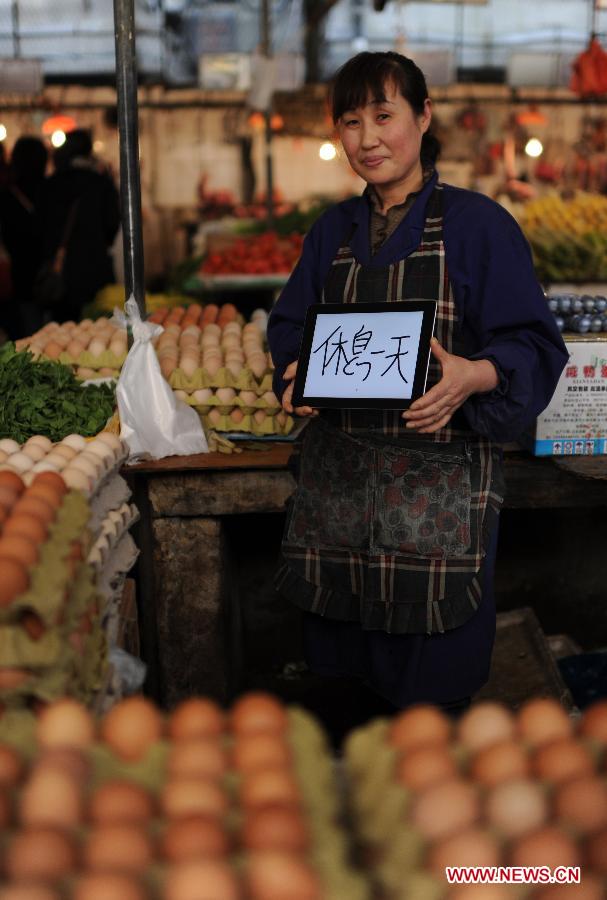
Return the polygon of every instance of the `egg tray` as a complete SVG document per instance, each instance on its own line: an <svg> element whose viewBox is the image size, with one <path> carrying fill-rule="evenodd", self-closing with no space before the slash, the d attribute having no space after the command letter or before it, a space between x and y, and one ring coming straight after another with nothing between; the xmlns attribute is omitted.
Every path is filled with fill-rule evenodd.
<svg viewBox="0 0 607 900"><path fill-rule="evenodd" d="M277 436L288 436L295 426L295 420L289 416L284 424L280 424L274 416L267 416L263 422L259 423L250 415L245 415L241 422L235 423L229 415L222 415L216 421L211 421L207 415L199 413L206 431L214 430L220 432L240 432L260 437Z"/></svg>
<svg viewBox="0 0 607 900"><path fill-rule="evenodd" d="M262 398L264 397L259 395L254 403L246 403L238 393L234 398L228 403L219 399L216 394L213 394L202 403L197 400L194 394L181 393L177 390L175 391L182 400L189 405L194 407L203 414L208 414L212 409L216 409L223 415L228 415L235 409L239 409L246 415L251 415L258 410L264 410L270 417L281 411L282 407L278 403L272 404Z"/></svg>
<svg viewBox="0 0 607 900"><path fill-rule="evenodd" d="M124 503L119 509L111 512L116 514L116 523L111 515L104 520L101 527L101 532L92 547L87 558L88 563L99 573L110 559L116 547L123 536L139 518L137 507L133 504Z"/></svg>
<svg viewBox="0 0 607 900"><path fill-rule="evenodd" d="M127 357L127 353L118 355L113 352L108 350L96 356L85 350L76 357L74 357L64 351L58 357L59 362L65 365L84 367L96 370L103 368L108 368L120 371Z"/></svg>
<svg viewBox="0 0 607 900"><path fill-rule="evenodd" d="M48 540L40 547L40 559L30 568L30 585L27 591L16 597L10 605L0 608L0 625L14 623L25 611L34 611L49 628L55 625L59 614L65 608L66 590L71 582L73 575L72 561L68 557L70 546L76 541L82 543L84 555L88 552L90 545L90 536L87 530L89 515L89 507L83 495L76 491L69 491L65 496L54 523L50 527Z"/></svg>
<svg viewBox="0 0 607 900"><path fill-rule="evenodd" d="M168 378L168 382L174 390L182 390L190 394L197 390L205 388L215 388L230 387L236 390L254 391L260 395L272 390L273 370L269 368L259 377L255 376L251 370L245 367L236 377L228 368L222 367L212 374L201 368L196 369L192 377L187 377L181 369L175 369Z"/></svg>
<svg viewBox="0 0 607 900"><path fill-rule="evenodd" d="M110 511L116 509L131 499L132 493L127 481L118 473L118 469L114 469L104 481L102 485L90 500L90 510L89 529L93 535L97 534ZM120 468L123 463L119 463Z"/></svg>

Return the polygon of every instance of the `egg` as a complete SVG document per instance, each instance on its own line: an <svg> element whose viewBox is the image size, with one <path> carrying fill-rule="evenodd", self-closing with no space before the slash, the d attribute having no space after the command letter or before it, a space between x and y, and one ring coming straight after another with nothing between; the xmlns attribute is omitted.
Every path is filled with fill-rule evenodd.
<svg viewBox="0 0 607 900"><path fill-rule="evenodd" d="M257 808L270 804L299 805L301 798L300 789L293 775L287 770L272 768L259 769L246 773L240 785L240 795L241 803L244 808Z"/></svg>
<svg viewBox="0 0 607 900"><path fill-rule="evenodd" d="M85 750L72 746L57 746L53 747L44 747L40 749L37 764L37 770L52 768L57 769L72 779L81 789L85 789L90 780L92 772L92 765L90 757Z"/></svg>
<svg viewBox="0 0 607 900"><path fill-rule="evenodd" d="M32 474L37 474L41 471L53 471L62 472L69 462L64 456L52 450L45 458L44 461L47 467L43 467L34 473L32 469Z"/></svg>
<svg viewBox="0 0 607 900"><path fill-rule="evenodd" d="M512 738L515 731L515 721L510 711L503 705L491 702L480 702L472 706L459 720L457 730L457 737L463 745L473 752L480 750L492 744Z"/></svg>
<svg viewBox="0 0 607 900"><path fill-rule="evenodd" d="M109 345L109 349L111 353L118 357L122 357L127 352L128 346L126 335L124 337L120 336L115 337L111 340Z"/></svg>
<svg viewBox="0 0 607 900"><path fill-rule="evenodd" d="M77 470L83 472L90 480L90 484L92 485L99 479L100 475L101 463L96 457L94 461L86 456L84 453L81 453L70 462L69 467L72 470Z"/></svg>
<svg viewBox="0 0 607 900"><path fill-rule="evenodd" d="M39 746L47 748L65 747L88 748L94 740L95 730L93 719L84 705L73 699L65 698L49 704L38 716L36 724L36 736Z"/></svg>
<svg viewBox="0 0 607 900"><path fill-rule="evenodd" d="M239 395L242 402L245 406L254 406L258 398L257 394L253 391L241 391Z"/></svg>
<svg viewBox="0 0 607 900"><path fill-rule="evenodd" d="M86 439L81 435L75 434L71 434L62 439L61 444L65 446L70 447L77 451L83 450L86 445Z"/></svg>
<svg viewBox="0 0 607 900"><path fill-rule="evenodd" d="M221 819L225 816L228 808L228 799L222 788L214 781L209 779L180 777L170 779L165 782L160 795L160 805L163 812L168 818L183 818L191 816L208 816Z"/></svg>
<svg viewBox="0 0 607 900"><path fill-rule="evenodd" d="M60 895L50 887L39 884L34 884L29 881L21 884L17 883L4 886L0 893L1 900L60 900Z"/></svg>
<svg viewBox="0 0 607 900"><path fill-rule="evenodd" d="M124 451L124 446L120 438L116 435L108 431L102 431L96 435L96 440L106 444L109 447L114 450L115 455L118 457L123 455Z"/></svg>
<svg viewBox="0 0 607 900"><path fill-rule="evenodd" d="M125 760L134 761L143 758L151 745L160 739L163 729L162 717L154 705L143 696L134 696L126 699L117 704L106 714L101 725L101 737L118 756Z"/></svg>
<svg viewBox="0 0 607 900"><path fill-rule="evenodd" d="M221 425L222 420L222 415L218 409L211 409L207 415L209 424L214 427Z"/></svg>
<svg viewBox="0 0 607 900"><path fill-rule="evenodd" d="M274 850L299 853L305 853L310 847L310 833L302 814L296 809L286 806L270 806L247 811L241 831L241 840L243 845L248 851L263 850Z"/></svg>
<svg viewBox="0 0 607 900"><path fill-rule="evenodd" d="M585 858L586 864L604 877L607 876L607 828L588 837L585 850Z"/></svg>
<svg viewBox="0 0 607 900"><path fill-rule="evenodd" d="M534 746L561 738L569 737L572 732L572 721L564 709L557 701L547 698L536 698L526 702L521 708L517 718L517 727L519 735L523 740Z"/></svg>
<svg viewBox="0 0 607 900"><path fill-rule="evenodd" d="M288 726L288 717L287 712L283 704L271 695L260 692L251 692L238 699L232 708L230 719L234 734L239 736L244 734L267 733L284 734Z"/></svg>
<svg viewBox="0 0 607 900"><path fill-rule="evenodd" d="M195 400L197 405L208 405L209 400L213 397L213 393L212 389L208 388L204 388L193 391L193 396Z"/></svg>
<svg viewBox="0 0 607 900"><path fill-rule="evenodd" d="M85 343L82 341L77 339L73 339L66 345L66 352L72 359L76 360L85 350Z"/></svg>
<svg viewBox="0 0 607 900"><path fill-rule="evenodd" d="M265 421L267 417L267 412L263 409L257 409L253 414L253 418L256 424L261 426Z"/></svg>
<svg viewBox="0 0 607 900"><path fill-rule="evenodd" d="M448 750L440 746L429 746L415 749L403 755L397 762L395 768L395 776L398 783L414 791L419 791L439 782L456 776L458 772L455 762Z"/></svg>
<svg viewBox="0 0 607 900"><path fill-rule="evenodd" d="M56 457L54 461L48 462L48 454L44 459L35 464L31 470L24 476L24 480L28 486L32 483L35 476L40 473L49 472L59 473L59 469Z"/></svg>
<svg viewBox="0 0 607 900"><path fill-rule="evenodd" d="M199 362L198 358L187 356L189 357L182 358L180 362L180 366L181 370L187 378L191 378L194 374L199 366Z"/></svg>
<svg viewBox="0 0 607 900"><path fill-rule="evenodd" d="M115 455L113 449L103 442L94 439L87 444L86 452L94 455L101 459L106 469L108 470L114 466L115 462Z"/></svg>
<svg viewBox="0 0 607 900"><path fill-rule="evenodd" d="M452 886L449 892L448 900L512 900L512 893L510 885L495 883L489 883L481 886L475 884Z"/></svg>
<svg viewBox="0 0 607 900"><path fill-rule="evenodd" d="M3 451L0 450L0 464L4 463L8 458L9 455Z"/></svg>
<svg viewBox="0 0 607 900"><path fill-rule="evenodd" d="M170 862L179 862L191 859L210 858L219 858L227 856L230 848L229 838L222 824L215 819L202 817L190 817L167 822L160 841L160 849L164 858Z"/></svg>
<svg viewBox="0 0 607 900"><path fill-rule="evenodd" d="M218 779L222 778L226 771L226 761L224 753L220 745L216 740L208 738L197 738L184 741L175 742L169 749L166 764L168 774L172 777L189 778L203 778Z"/></svg>
<svg viewBox="0 0 607 900"><path fill-rule="evenodd" d="M254 376L258 379L261 379L267 368L267 364L265 358L257 357L250 357L247 361L249 367Z"/></svg>
<svg viewBox="0 0 607 900"><path fill-rule="evenodd" d="M236 408L230 411L230 418L234 425L238 425L242 422L244 418L244 412L240 409Z"/></svg>
<svg viewBox="0 0 607 900"><path fill-rule="evenodd" d="M154 856L151 841L141 826L130 824L112 824L99 825L90 830L83 844L82 857L84 867L93 870L105 870L132 873L143 873L151 865Z"/></svg>
<svg viewBox="0 0 607 900"><path fill-rule="evenodd" d="M225 717L219 706L210 699L194 697L183 701L172 711L168 723L168 732L173 741L189 740L200 738L216 737L223 734L225 727Z"/></svg>
<svg viewBox="0 0 607 900"><path fill-rule="evenodd" d="M0 484L0 507L5 511L10 511L14 505L18 502L18 494L14 489Z"/></svg>
<svg viewBox="0 0 607 900"><path fill-rule="evenodd" d="M67 485L71 490L75 490L85 494L85 496L89 496L91 487L90 480L83 472L77 469L73 469L68 466L62 473L63 476Z"/></svg>
<svg viewBox="0 0 607 900"><path fill-rule="evenodd" d="M50 452L55 456L61 457L68 462L76 456L80 452L73 448L62 444L56 444Z"/></svg>
<svg viewBox="0 0 607 900"><path fill-rule="evenodd" d="M64 478L61 476L50 472L37 475L28 491L29 496L38 493L43 496L45 492L52 490L58 498L62 498L67 492L67 487Z"/></svg>
<svg viewBox="0 0 607 900"><path fill-rule="evenodd" d="M177 367L176 360L172 358L170 359L162 359L160 363L160 369L162 374L164 378L168 380Z"/></svg>
<svg viewBox="0 0 607 900"><path fill-rule="evenodd" d="M3 471L5 472L0 472L0 487L5 487L12 491L17 495L22 494L25 489L25 485L21 476L14 472Z"/></svg>
<svg viewBox="0 0 607 900"><path fill-rule="evenodd" d="M88 816L92 822L99 824L122 823L143 823L151 819L155 810L153 798L145 788L133 782L114 779L105 782L93 791L89 801Z"/></svg>
<svg viewBox="0 0 607 900"><path fill-rule="evenodd" d="M240 375L243 369L243 364L240 360L236 360L232 359L226 363L226 369L230 372L233 377L237 379Z"/></svg>
<svg viewBox="0 0 607 900"><path fill-rule="evenodd" d="M14 834L5 852L5 868L9 878L20 882L53 881L65 877L75 870L77 863L77 852L72 838L66 833L57 829L41 827L23 828Z"/></svg>
<svg viewBox="0 0 607 900"><path fill-rule="evenodd" d="M276 396L273 391L267 391L262 395L262 399L267 403L269 407L275 408L280 408L280 404Z"/></svg>
<svg viewBox="0 0 607 900"><path fill-rule="evenodd" d="M11 556L4 556L0 554L0 565L2 573L2 577L0 580L0 608L8 606L18 597L28 589L29 583L28 565L17 559Z"/></svg>
<svg viewBox="0 0 607 900"><path fill-rule="evenodd" d="M27 455L32 461L32 463L38 462L43 459L46 455L46 450L36 444L28 446L24 444L23 452L22 450L23 455Z"/></svg>
<svg viewBox="0 0 607 900"><path fill-rule="evenodd" d="M238 881L235 874L227 863L213 859L193 860L181 862L169 867L164 884L163 900L242 900L242 895Z"/></svg>
<svg viewBox="0 0 607 900"><path fill-rule="evenodd" d="M515 838L538 828L544 824L548 815L548 804L546 794L540 785L528 779L515 779L500 784L493 788L488 795L486 803L486 811L489 822L500 831L505 838Z"/></svg>
<svg viewBox="0 0 607 900"><path fill-rule="evenodd" d="M478 782L487 787L492 787L507 780L525 778L530 775L531 765L524 746L515 740L505 740L491 745L479 751L472 760L470 767L470 774Z"/></svg>
<svg viewBox="0 0 607 900"><path fill-rule="evenodd" d="M451 722L446 716L433 706L415 705L399 714L392 720L389 731L389 740L391 744L401 750L408 750L424 744L444 744L449 741L451 734Z"/></svg>
<svg viewBox="0 0 607 900"><path fill-rule="evenodd" d="M57 360L60 355L63 351L63 346L58 342L52 339L45 344L43 351L45 356L52 360Z"/></svg>
<svg viewBox="0 0 607 900"><path fill-rule="evenodd" d="M602 700L593 704L585 710L579 728L579 733L584 736L591 738L606 746L607 746L607 700Z"/></svg>
<svg viewBox="0 0 607 900"><path fill-rule="evenodd" d="M9 455L17 452L21 450L19 443L12 439L5 438L0 440L0 450Z"/></svg>
<svg viewBox="0 0 607 900"><path fill-rule="evenodd" d="M5 744L0 744L0 786L11 788L17 785L21 779L25 769L24 762L20 755L15 748Z"/></svg>
<svg viewBox="0 0 607 900"><path fill-rule="evenodd" d="M512 866L557 868L559 866L571 867L581 865L580 852L574 839L568 834L554 825L547 825L520 838L511 845L509 862Z"/></svg>
<svg viewBox="0 0 607 900"><path fill-rule="evenodd" d="M20 563L27 568L32 566L38 561L39 552L35 543L31 540L20 535L4 536L0 537L0 559L10 558Z"/></svg>
<svg viewBox="0 0 607 900"><path fill-rule="evenodd" d="M412 823L426 839L433 840L445 838L458 831L474 824L480 816L480 801L476 791L472 785L459 778L453 778L435 784L418 794L414 799L411 812Z"/></svg>
<svg viewBox="0 0 607 900"><path fill-rule="evenodd" d="M532 762L534 773L539 779L548 781L554 784L564 782L575 777L592 774L594 770L594 759L588 749L580 742L571 738L562 738L542 745L536 750Z"/></svg>
<svg viewBox="0 0 607 900"><path fill-rule="evenodd" d="M216 391L216 397L220 404L225 405L233 405L236 394L233 388L218 388Z"/></svg>
<svg viewBox="0 0 607 900"><path fill-rule="evenodd" d="M76 370L76 374L79 379L83 380L96 379L97 377L97 370L88 367L79 366Z"/></svg>
<svg viewBox="0 0 607 900"><path fill-rule="evenodd" d="M607 782L598 776L590 775L571 780L562 785L557 789L554 800L554 810L556 817L560 819L563 824L576 828L581 833L586 834L607 827Z"/></svg>
<svg viewBox="0 0 607 900"><path fill-rule="evenodd" d="M7 460L7 464L11 466L15 471L21 474L31 469L34 464L34 460L27 453L19 451L19 452L10 455Z"/></svg>
<svg viewBox="0 0 607 900"><path fill-rule="evenodd" d="M103 337L97 337L90 341L88 348L88 352L92 354L92 356L97 358L107 351L108 345L107 339Z"/></svg>
<svg viewBox="0 0 607 900"><path fill-rule="evenodd" d="M582 871L580 883L561 884L557 884L542 888L534 894L533 900L605 900L605 887L600 878L591 873Z"/></svg>
<svg viewBox="0 0 607 900"><path fill-rule="evenodd" d="M82 821L83 800L80 788L72 774L55 767L38 765L31 772L21 791L19 799L19 813L21 822L27 825L49 826L61 828L73 828Z"/></svg>
<svg viewBox="0 0 607 900"><path fill-rule="evenodd" d="M248 890L247 897L251 900L322 900L325 894L318 875L306 861L297 855L276 851L256 851L249 855L245 864L245 877Z"/></svg>
<svg viewBox="0 0 607 900"><path fill-rule="evenodd" d="M48 531L47 526L36 517L29 514L21 513L13 513L4 526L2 533L2 537L7 537L13 535L19 535L24 537L36 544L42 544L46 539Z"/></svg>
<svg viewBox="0 0 607 900"><path fill-rule="evenodd" d="M495 836L484 827L474 826L457 832L448 837L436 842L429 847L427 859L427 866L439 876L443 878L447 866L477 867L498 866L501 861L501 850L500 845Z"/></svg>
<svg viewBox="0 0 607 900"><path fill-rule="evenodd" d="M111 900L149 900L149 893L136 877L116 872L93 872L79 875L70 894L71 900Z"/></svg>
<svg viewBox="0 0 607 900"><path fill-rule="evenodd" d="M56 508L40 497L24 495L15 504L13 510L13 515L22 514L34 516L44 524L48 526L54 521L56 514Z"/></svg>

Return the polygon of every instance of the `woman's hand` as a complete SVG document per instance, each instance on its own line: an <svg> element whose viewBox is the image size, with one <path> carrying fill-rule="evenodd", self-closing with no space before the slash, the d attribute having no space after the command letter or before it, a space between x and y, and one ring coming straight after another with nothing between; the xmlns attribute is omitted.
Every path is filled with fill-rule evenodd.
<svg viewBox="0 0 607 900"><path fill-rule="evenodd" d="M454 413L466 400L472 394L493 390L498 385L499 381L495 366L488 360L470 360L448 353L435 338L431 339L431 351L440 364L442 372L441 380L425 394L413 403L401 416L407 421L407 428L415 430L420 433L432 433L447 425Z"/></svg>
<svg viewBox="0 0 607 900"><path fill-rule="evenodd" d="M295 378L297 370L298 362L295 361L288 365L283 375L283 379L290 382L283 395L282 400L282 406L285 411L290 414L294 413L299 416L317 416L319 411L307 406L294 408L292 404L292 398Z"/></svg>

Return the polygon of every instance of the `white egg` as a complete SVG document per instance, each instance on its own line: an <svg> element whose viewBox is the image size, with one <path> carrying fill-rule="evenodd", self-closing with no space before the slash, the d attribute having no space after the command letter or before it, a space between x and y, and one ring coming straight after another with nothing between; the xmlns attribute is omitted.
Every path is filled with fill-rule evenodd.
<svg viewBox="0 0 607 900"><path fill-rule="evenodd" d="M59 467L53 462L49 462L47 457L39 462L38 462L32 467L31 472L33 473L46 472L44 471L59 472Z"/></svg>
<svg viewBox="0 0 607 900"><path fill-rule="evenodd" d="M74 434L70 434L64 438L60 443L64 445L72 448L78 451L82 450L86 445L86 439L82 435Z"/></svg>
<svg viewBox="0 0 607 900"><path fill-rule="evenodd" d="M102 431L96 436L96 440L103 442L114 450L116 455L121 455L124 451L124 447L120 437L108 431Z"/></svg>
<svg viewBox="0 0 607 900"><path fill-rule="evenodd" d="M24 449L33 446L39 446L47 452L51 450L52 444L51 440L47 437L43 435L34 435L25 442Z"/></svg>
<svg viewBox="0 0 607 900"><path fill-rule="evenodd" d="M24 452L18 450L18 452L11 454L8 458L6 462L19 473L25 472L32 468L34 464L34 460Z"/></svg>
<svg viewBox="0 0 607 900"><path fill-rule="evenodd" d="M92 486L98 479L98 469L97 465L83 455L85 454L80 454L72 460L69 465L69 468L73 470L75 469L84 473L90 480Z"/></svg>
<svg viewBox="0 0 607 900"><path fill-rule="evenodd" d="M71 464L62 471L62 476L68 488L79 491L85 494L85 496L89 496L91 489L91 479L80 470L72 468Z"/></svg>
<svg viewBox="0 0 607 900"><path fill-rule="evenodd" d="M28 456L33 462L37 462L44 458L47 454L47 452L44 448L37 444L25 444L22 452Z"/></svg>
<svg viewBox="0 0 607 900"><path fill-rule="evenodd" d="M51 452L45 457L44 462L47 462L53 466L54 466L57 471L61 471L68 465L68 460L63 456L55 452Z"/></svg>
<svg viewBox="0 0 607 900"><path fill-rule="evenodd" d="M9 438L4 439L0 440L0 450L4 452L8 455L18 452L20 449L20 445L16 441Z"/></svg>
<svg viewBox="0 0 607 900"><path fill-rule="evenodd" d="M115 455L112 449L106 444L95 439L93 441L89 442L86 449L86 453L92 454L96 456L104 463L104 468L109 469L114 465Z"/></svg>
<svg viewBox="0 0 607 900"><path fill-rule="evenodd" d="M8 457L10 455L0 449L0 464L4 462Z"/></svg>

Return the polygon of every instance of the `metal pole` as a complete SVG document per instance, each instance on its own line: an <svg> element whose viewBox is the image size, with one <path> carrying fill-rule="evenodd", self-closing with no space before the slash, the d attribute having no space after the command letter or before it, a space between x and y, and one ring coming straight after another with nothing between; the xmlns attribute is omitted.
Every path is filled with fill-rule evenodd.
<svg viewBox="0 0 607 900"><path fill-rule="evenodd" d="M143 250L139 161L137 84L137 66L135 40L134 0L114 0L114 16L116 59L116 75L118 122L120 146L120 186L126 299L133 293L143 319L145 315L144 264Z"/></svg>
<svg viewBox="0 0 607 900"><path fill-rule="evenodd" d="M271 116L271 99L264 113L265 123L265 151L266 173L266 199L268 222L271 228L274 218L273 180L272 139ZM270 0L262 0L261 7L261 42L262 52L265 57L270 59L272 55L272 29Z"/></svg>
<svg viewBox="0 0 607 900"><path fill-rule="evenodd" d="M13 54L15 58L19 58L21 55L20 28L19 11L18 0L12 0L11 7L12 36L13 38Z"/></svg>

